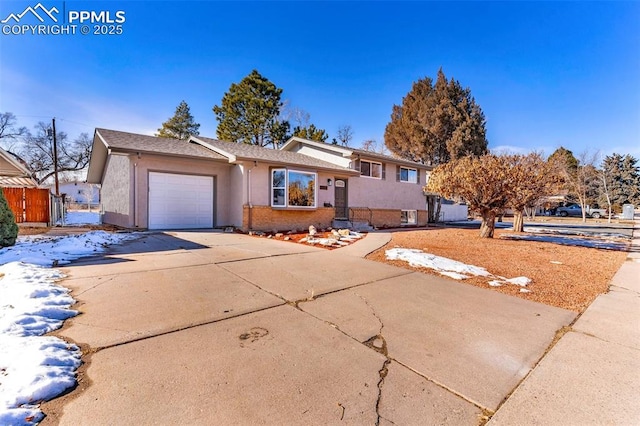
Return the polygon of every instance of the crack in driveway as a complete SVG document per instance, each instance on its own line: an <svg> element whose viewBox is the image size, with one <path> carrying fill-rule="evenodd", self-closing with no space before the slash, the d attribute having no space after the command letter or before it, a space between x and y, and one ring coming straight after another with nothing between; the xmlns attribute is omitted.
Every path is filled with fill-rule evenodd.
<svg viewBox="0 0 640 426"><path fill-rule="evenodd" d="M366 346L383 355L385 359L381 368L378 372L379 376L379 380L377 384L378 390L378 394L375 407L377 417L375 425L379 426L382 417L380 413L380 405L382 398L382 392L385 379L387 377L391 360L388 354L388 350L387 343L383 335L384 324L381 317L377 313L371 304L367 300L366 298L356 292L354 292L370 309L374 317L378 320L380 327L377 335L373 336L362 343Z"/></svg>
<svg viewBox="0 0 640 426"><path fill-rule="evenodd" d="M79 296L90 291L95 289L114 280L117 276L118 275L112 275L111 277L88 288L80 292L75 294L75 296Z"/></svg>

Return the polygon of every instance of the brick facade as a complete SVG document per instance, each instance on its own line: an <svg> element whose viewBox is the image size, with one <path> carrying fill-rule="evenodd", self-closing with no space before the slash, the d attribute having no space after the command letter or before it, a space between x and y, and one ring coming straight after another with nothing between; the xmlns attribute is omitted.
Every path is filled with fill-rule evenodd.
<svg viewBox="0 0 640 426"><path fill-rule="evenodd" d="M392 227L401 227L401 209L371 209L372 213L372 217L371 224L375 227L387 228ZM428 221L427 210L417 210L417 226L426 226Z"/></svg>
<svg viewBox="0 0 640 426"><path fill-rule="evenodd" d="M306 230L311 224L318 228L326 228L331 226L334 215L334 208L327 208L323 207L315 209L307 210L301 209L297 210L291 209L275 209L269 206L253 206L251 209L251 228L249 225L249 206L243 205L243 223L242 227L243 231L253 230L266 231L287 231L296 229L300 231Z"/></svg>
<svg viewBox="0 0 640 426"><path fill-rule="evenodd" d="M243 205L243 220L242 229L244 232L251 230L271 232L276 231L287 231L292 230L305 231L311 224L318 228L326 228L331 226L334 218L334 208L319 208L311 210L276 209L269 206L253 206L251 210L251 227L249 224L249 206ZM372 209L372 219L371 224L375 227L401 227L401 210L395 209ZM427 210L418 210L417 226L427 226Z"/></svg>
<svg viewBox="0 0 640 426"><path fill-rule="evenodd" d="M428 222L428 211L426 210L418 210L417 213L418 217L417 218L418 222L418 226L427 226Z"/></svg>

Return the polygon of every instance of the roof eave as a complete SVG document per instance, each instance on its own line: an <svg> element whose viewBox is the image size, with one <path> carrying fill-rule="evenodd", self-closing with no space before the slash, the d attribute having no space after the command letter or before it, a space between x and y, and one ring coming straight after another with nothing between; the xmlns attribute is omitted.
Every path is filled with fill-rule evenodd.
<svg viewBox="0 0 640 426"><path fill-rule="evenodd" d="M393 162L398 164L412 166L417 168L421 168L429 171L433 170L433 166L428 165L407 160L396 158L381 154L358 151L353 154L354 155L353 159L360 158L370 158L389 162Z"/></svg>
<svg viewBox="0 0 640 426"><path fill-rule="evenodd" d="M279 149L289 151L291 147L295 145L295 143L301 143L317 147L318 148L325 149L339 153L344 157L349 157L354 154L351 149L338 146L310 140L294 136L293 136Z"/></svg>
<svg viewBox="0 0 640 426"><path fill-rule="evenodd" d="M86 181L89 183L95 183L99 184L102 183L102 179L108 155L108 145L97 128L94 133L94 137L89 165L87 172L87 177ZM95 158L97 154L99 157Z"/></svg>
<svg viewBox="0 0 640 426"><path fill-rule="evenodd" d="M283 160L267 159L262 159L254 157L236 157L236 162L240 162L245 161L251 162L266 163L278 166L293 167L291 166L297 167L316 170L329 171L335 173L354 174L360 174L356 170L344 168L328 166L305 164L292 162Z"/></svg>
<svg viewBox="0 0 640 426"><path fill-rule="evenodd" d="M236 156L215 146L208 143L194 136L190 136L189 142L193 142L198 144L202 146L227 158L229 163L234 163L238 160Z"/></svg>

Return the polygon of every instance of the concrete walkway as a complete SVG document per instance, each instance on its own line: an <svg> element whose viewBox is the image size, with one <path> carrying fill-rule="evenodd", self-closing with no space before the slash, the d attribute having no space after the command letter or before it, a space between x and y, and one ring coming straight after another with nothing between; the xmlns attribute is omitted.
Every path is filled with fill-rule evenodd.
<svg viewBox="0 0 640 426"><path fill-rule="evenodd" d="M492 422L503 424L568 424L575 417L554 417L556 406L535 400L556 388L572 410L582 410L592 393L591 384L610 390L610 373L625 372L620 379L629 384L621 398L600 398L598 415L583 423L599 423L603 411L612 410L617 424L638 418L635 406L628 399L637 392L637 333L635 346L625 342L638 331L636 314L614 339L603 321L584 315L543 359L558 330L575 322L575 313L468 285L366 260L361 257L390 241L390 233L372 233L356 244L332 251L302 245L240 235L211 232L170 232L152 234L114 249L109 255L76 262L64 270L70 276L63 284L71 289L81 315L66 322L59 335L82 345L88 365L77 390L42 406L47 416L42 424L370 424L478 424L493 416ZM572 385L569 378L552 370L556 366L565 373L582 364L599 370L578 379L588 382ZM624 299L630 310L635 306L626 293L638 292L625 287L602 303L602 311ZM589 353L616 358L614 362L597 363ZM611 347L607 353L584 337ZM579 348L571 347L573 334L578 337ZM596 338L599 326L608 339ZM624 275L615 279L630 283Z"/></svg>
<svg viewBox="0 0 640 426"><path fill-rule="evenodd" d="M640 425L640 222L636 221L631 251L626 261L614 277L609 292L598 297L584 312L571 328L548 353L491 419L490 425L540 424L551 425L578 425L599 424Z"/></svg>

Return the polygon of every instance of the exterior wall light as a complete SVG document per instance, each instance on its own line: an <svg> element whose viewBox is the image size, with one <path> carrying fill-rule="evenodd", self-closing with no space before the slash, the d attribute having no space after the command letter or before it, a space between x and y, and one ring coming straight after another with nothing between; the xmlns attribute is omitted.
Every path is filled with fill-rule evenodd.
<svg viewBox="0 0 640 426"><path fill-rule="evenodd" d="M333 183L331 178L328 178L327 180L327 184L328 186L332 186Z"/></svg>

